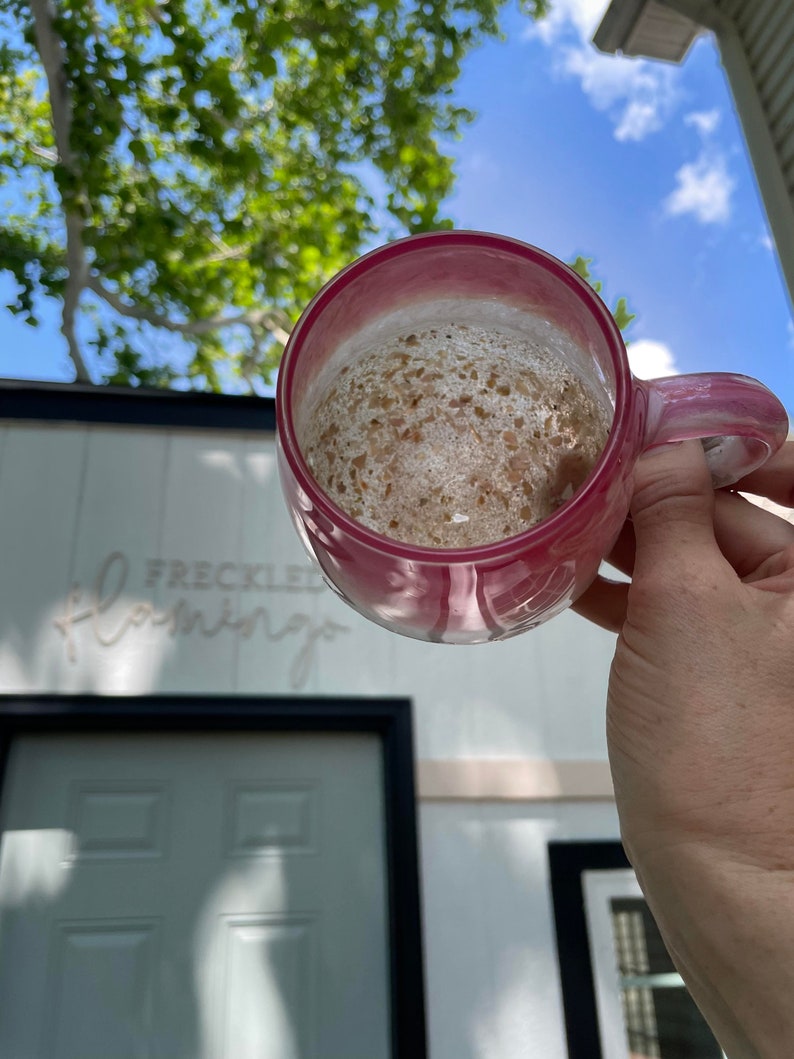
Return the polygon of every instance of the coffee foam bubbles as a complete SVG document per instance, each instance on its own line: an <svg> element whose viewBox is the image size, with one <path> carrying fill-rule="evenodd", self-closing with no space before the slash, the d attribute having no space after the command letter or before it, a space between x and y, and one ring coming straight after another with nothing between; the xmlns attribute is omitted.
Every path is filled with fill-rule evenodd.
<svg viewBox="0 0 794 1059"><path fill-rule="evenodd" d="M330 362L310 397L298 435L310 469L323 490L352 517L380 533L405 542L440 548L470 547L517 534L548 516L570 497L591 470L606 441L613 411L606 395L590 389L583 381L584 354L569 339L543 320L505 306L456 301L411 308L410 317L395 314L350 340Z"/></svg>

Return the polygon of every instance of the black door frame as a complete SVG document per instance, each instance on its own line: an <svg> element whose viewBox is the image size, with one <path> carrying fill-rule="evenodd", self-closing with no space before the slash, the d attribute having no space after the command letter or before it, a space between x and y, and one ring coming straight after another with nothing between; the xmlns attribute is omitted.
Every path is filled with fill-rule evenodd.
<svg viewBox="0 0 794 1059"><path fill-rule="evenodd" d="M587 930L583 877L585 871L627 869L631 867L620 841L576 841L554 840L548 843L549 866L563 1004L569 1059L602 1059L592 962Z"/></svg>
<svg viewBox="0 0 794 1059"><path fill-rule="evenodd" d="M427 1051L421 912L411 701L403 698L179 695L117 696L35 694L27 695L0 695L0 800L6 760L14 738L33 733L214 732L371 732L380 737L383 758L386 865L388 901L392 1059L425 1059Z"/></svg>

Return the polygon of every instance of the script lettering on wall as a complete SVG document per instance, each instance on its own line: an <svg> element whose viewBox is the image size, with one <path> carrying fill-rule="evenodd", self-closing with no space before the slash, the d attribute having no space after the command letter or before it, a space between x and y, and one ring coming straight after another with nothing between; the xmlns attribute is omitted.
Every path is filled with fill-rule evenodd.
<svg viewBox="0 0 794 1059"><path fill-rule="evenodd" d="M111 648L144 628L156 628L173 638L195 635L210 640L221 635L232 635L247 640L259 635L268 643L282 643L293 651L289 669L290 685L297 690L304 686L315 662L319 645L350 631L349 627L330 619L289 607L298 598L327 591L316 572L308 565L152 558L145 560L138 583L144 592L161 591L168 601L162 605L140 598L141 590L131 587L130 559L117 550L102 560L90 588L74 584L66 599L62 613L52 621L62 635L68 659L73 663L78 660L78 631L85 627L96 644ZM239 594L236 606L229 593Z"/></svg>

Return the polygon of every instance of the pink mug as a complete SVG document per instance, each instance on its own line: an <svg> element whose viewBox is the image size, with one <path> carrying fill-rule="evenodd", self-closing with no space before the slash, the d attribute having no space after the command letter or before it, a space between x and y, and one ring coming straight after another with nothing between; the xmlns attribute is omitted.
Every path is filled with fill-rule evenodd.
<svg viewBox="0 0 794 1059"><path fill-rule="evenodd" d="M692 374L645 381L632 377L622 337L608 309L585 281L550 254L511 238L473 231L444 231L408 237L372 251L343 269L311 301L290 336L280 366L277 396L278 455L283 491L298 533L332 589L361 614L387 629L426 641L472 643L503 639L534 627L564 610L593 582L628 513L634 465L640 453L654 444L702 437L716 486L728 485L762 464L785 441L789 423L783 406L767 388L751 378L723 373ZM530 313L565 335L577 350L579 372L604 394L614 412L608 440L590 474L569 499L547 518L518 534L480 546L454 549L419 546L393 540L353 520L323 492L311 474L301 447L302 434L317 399L318 382L339 370L363 330L401 309L407 319L436 300L453 298L477 304Z"/></svg>

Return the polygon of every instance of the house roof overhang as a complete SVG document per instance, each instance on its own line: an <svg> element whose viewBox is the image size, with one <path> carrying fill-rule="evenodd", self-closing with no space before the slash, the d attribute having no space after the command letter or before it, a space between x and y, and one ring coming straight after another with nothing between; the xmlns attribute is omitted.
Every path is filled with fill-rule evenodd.
<svg viewBox="0 0 794 1059"><path fill-rule="evenodd" d="M597 49L607 53L643 57L677 63L681 62L695 39L704 28L702 24L679 10L657 0L612 0L603 17L593 39Z"/></svg>

